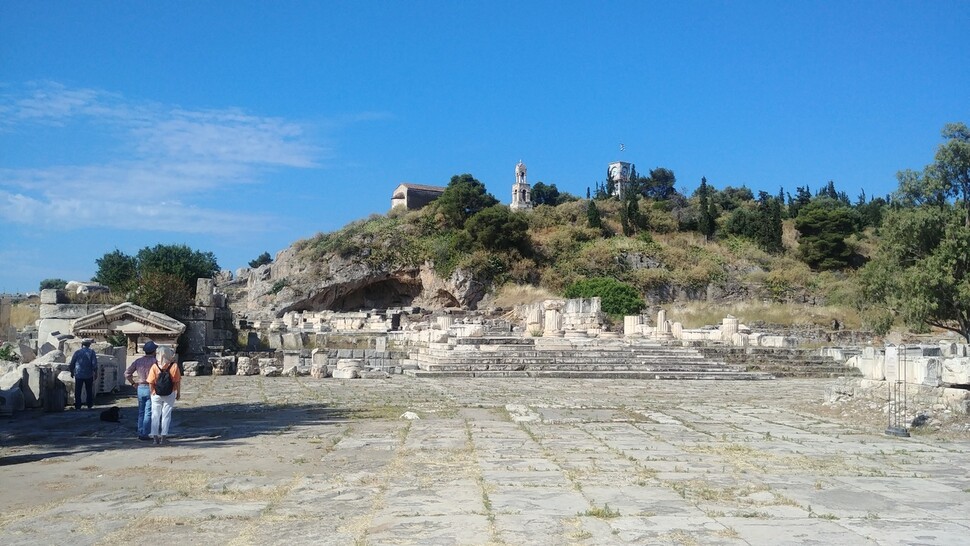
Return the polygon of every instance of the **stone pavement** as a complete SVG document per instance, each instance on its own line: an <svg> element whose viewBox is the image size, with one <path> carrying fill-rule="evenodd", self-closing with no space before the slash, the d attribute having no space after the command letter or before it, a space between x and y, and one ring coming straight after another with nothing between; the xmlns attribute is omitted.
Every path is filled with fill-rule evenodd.
<svg viewBox="0 0 970 546"><path fill-rule="evenodd" d="M98 421L98 412L24 413L0 422L0 544L128 544L142 540L214 544L596 544L967 544L970 533L970 440L923 435L906 438L887 437L880 426L835 421L804 409L823 400L829 380L788 380L753 382L474 379L428 379L350 380L212 376L187 378L183 398L175 410L176 439L159 448L133 438L135 398L101 399L101 409L113 403L122 407L123 425ZM417 413L419 421L399 418L406 410Z"/></svg>

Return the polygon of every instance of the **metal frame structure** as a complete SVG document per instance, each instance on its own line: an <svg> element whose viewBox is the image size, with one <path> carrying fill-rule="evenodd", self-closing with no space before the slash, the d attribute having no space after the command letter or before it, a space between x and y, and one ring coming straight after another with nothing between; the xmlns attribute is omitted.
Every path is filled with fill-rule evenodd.
<svg viewBox="0 0 970 546"><path fill-rule="evenodd" d="M895 381L887 381L888 394L889 400L888 424L885 434L900 437L910 437L906 425L906 416L908 403L906 382L907 372L907 349L905 345L898 345L897 352Z"/></svg>

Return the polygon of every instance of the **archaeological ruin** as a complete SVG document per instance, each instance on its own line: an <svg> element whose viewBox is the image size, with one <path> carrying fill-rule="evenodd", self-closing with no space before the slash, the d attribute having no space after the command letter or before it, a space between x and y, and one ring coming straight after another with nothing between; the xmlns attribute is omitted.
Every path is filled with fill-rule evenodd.
<svg viewBox="0 0 970 546"><path fill-rule="evenodd" d="M227 290L256 287L273 279L271 265L198 281L195 300L185 315L176 319L125 302L119 305L71 304L60 290L43 290L36 336L28 339L5 334L22 361L5 363L1 383L4 413L23 408L63 409L73 392L65 363L83 338L94 338L101 371L97 392L108 393L124 390L123 370L147 339L178 349L185 375L303 375L323 379L387 378L393 375L430 379L444 377L669 379L767 380L791 377L845 377L832 398L867 397L889 400L891 386L898 380L910 385L909 420L926 411L970 412L970 354L967 345L950 342L904 346L831 346L803 348L797 336L755 331L729 315L719 324L698 329L685 328L660 308L655 315L625 316L621 325L611 326L601 308L599 298L550 300L503 310L476 310L461 306L456 286L427 275L323 286L318 293L268 313L231 307ZM367 304L397 301L408 305L371 307ZM414 304L431 301L429 308ZM905 368L896 373L902 358Z"/></svg>

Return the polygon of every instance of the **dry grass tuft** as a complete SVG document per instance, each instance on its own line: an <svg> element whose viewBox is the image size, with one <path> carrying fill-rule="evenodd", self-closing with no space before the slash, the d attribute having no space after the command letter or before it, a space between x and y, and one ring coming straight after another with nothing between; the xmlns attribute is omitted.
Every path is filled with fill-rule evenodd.
<svg viewBox="0 0 970 546"><path fill-rule="evenodd" d="M529 285L516 285L508 284L501 287L495 296L494 303L495 307L511 308L517 305L532 304L558 297L550 291L546 289Z"/></svg>
<svg viewBox="0 0 970 546"><path fill-rule="evenodd" d="M39 307L35 305L21 304L14 304L11 306L10 317L11 326L19 330L35 323L39 318Z"/></svg>
<svg viewBox="0 0 970 546"><path fill-rule="evenodd" d="M701 302L690 302L673 306L669 311L668 319L681 322L686 328L694 328L720 325L724 317L729 314L739 318L742 323L749 325L760 323L787 326L800 326L815 325L825 328L830 327L832 320L836 319L847 328L856 329L861 327L861 319L855 311L846 307L775 303L747 302L720 305Z"/></svg>
<svg viewBox="0 0 970 546"><path fill-rule="evenodd" d="M785 248L791 251L797 251L799 246L799 232L795 229L793 220L788 220L783 223L782 243Z"/></svg>

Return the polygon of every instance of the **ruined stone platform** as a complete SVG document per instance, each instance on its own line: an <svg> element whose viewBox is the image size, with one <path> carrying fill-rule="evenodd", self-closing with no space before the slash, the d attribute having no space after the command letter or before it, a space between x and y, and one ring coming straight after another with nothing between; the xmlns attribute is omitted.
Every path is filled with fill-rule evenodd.
<svg viewBox="0 0 970 546"><path fill-rule="evenodd" d="M843 361L819 354L818 349L794 348L747 347L735 347L720 345L701 345L696 348L705 356L731 364L741 366L748 371L757 371L770 374L778 378L817 378L862 377L861 371L854 366L848 365Z"/></svg>
<svg viewBox="0 0 970 546"><path fill-rule="evenodd" d="M175 544L436 544L440 545L767 544L965 544L970 532L970 438L893 437L855 417L828 417L813 412L823 400L832 380L716 381L507 380L415 379L397 375L387 380L339 380L302 377L189 376L174 416L177 439L157 448L133 438L135 397L98 400L121 405L123 425L98 421L98 412L22 413L0 424L0 544L132 544L160 536ZM408 410L421 419L401 419Z"/></svg>
<svg viewBox="0 0 970 546"><path fill-rule="evenodd" d="M743 363L727 364L721 360L710 358L696 348L647 342L633 344L620 342L602 343L597 340L586 340L575 345L573 341L526 338L505 338L482 337L457 339L454 345L439 345L420 349L412 353L413 366L406 370L406 374L417 377L529 377L607 379L736 380L761 380L774 378L769 372L749 371Z"/></svg>

